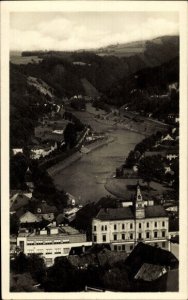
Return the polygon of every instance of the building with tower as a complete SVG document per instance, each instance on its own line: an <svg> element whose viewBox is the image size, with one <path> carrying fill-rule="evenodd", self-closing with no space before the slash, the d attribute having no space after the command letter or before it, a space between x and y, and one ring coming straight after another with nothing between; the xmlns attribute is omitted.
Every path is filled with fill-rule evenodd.
<svg viewBox="0 0 188 300"><path fill-rule="evenodd" d="M169 234L169 218L163 206L159 205L151 205L151 202L143 199L139 183L138 183L134 200L131 205L127 207L107 208L101 208L96 217L92 221L92 239L93 243L101 244L106 243L110 244L112 250L119 251L125 251L129 254L140 241L151 245L160 247L164 249L169 249L169 244L168 240Z"/></svg>

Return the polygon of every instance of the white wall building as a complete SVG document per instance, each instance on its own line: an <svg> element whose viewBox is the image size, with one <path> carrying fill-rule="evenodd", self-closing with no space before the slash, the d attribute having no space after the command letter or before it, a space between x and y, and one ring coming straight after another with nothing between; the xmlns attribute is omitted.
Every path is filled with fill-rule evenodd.
<svg viewBox="0 0 188 300"><path fill-rule="evenodd" d="M143 201L142 197L139 185L138 184L137 189L136 197L134 205L128 207L108 208L106 209L102 208L92 222L92 241L99 244L106 243L110 244L112 250L121 251L131 252L135 245L140 241L153 245L160 246L161 248L168 249L169 219L165 210L163 207L159 205L147 206L147 202Z"/></svg>
<svg viewBox="0 0 188 300"><path fill-rule="evenodd" d="M57 227L54 223L54 225L49 226L45 229L38 231L33 231L31 234L27 229L22 229L18 235L17 240L17 246L27 255L33 254L33 253L41 255L45 260L47 266L53 265L55 257L64 256L68 256L71 248L76 247L83 247L91 246L93 242L88 242L86 239L86 234L81 233L77 230L69 226L61 226Z"/></svg>

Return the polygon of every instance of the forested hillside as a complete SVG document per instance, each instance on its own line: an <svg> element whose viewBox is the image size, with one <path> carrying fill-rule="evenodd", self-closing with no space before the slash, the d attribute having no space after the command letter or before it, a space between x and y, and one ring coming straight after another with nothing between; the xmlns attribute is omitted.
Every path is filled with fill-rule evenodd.
<svg viewBox="0 0 188 300"><path fill-rule="evenodd" d="M170 112L178 112L178 92L171 96L175 99L172 103L170 97L164 102L164 106L154 99L149 98L152 95L159 95L167 93L169 84L175 82L179 83L179 38L175 36L155 39L151 41L145 41L143 51L136 54L132 52L133 55L120 57L114 53L102 56L98 56L98 50L88 52L84 51L70 52L59 52L55 51L45 52L25 52L21 54L24 56L35 56L41 59L36 63L35 61L22 64L16 64L10 63L10 130L11 144L17 147L28 143L30 137L33 132L36 122L43 113L51 110L51 97L47 94L41 93L40 88L35 88L42 82L48 85L49 90L53 91L54 101L62 102L65 97L69 98L75 95L85 95L94 97L101 95L101 101L106 104L114 105L118 107L128 103L131 109L151 111L157 116L165 109ZM121 47L130 49L131 43ZM114 47L114 51L120 48L120 45ZM134 43L132 46L136 47L139 45ZM156 110L159 105L160 109ZM47 103L46 107L43 103Z"/></svg>

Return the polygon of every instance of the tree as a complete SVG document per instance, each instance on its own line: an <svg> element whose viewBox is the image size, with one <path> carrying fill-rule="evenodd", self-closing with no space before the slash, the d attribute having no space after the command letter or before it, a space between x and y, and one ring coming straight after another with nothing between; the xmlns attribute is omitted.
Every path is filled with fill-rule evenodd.
<svg viewBox="0 0 188 300"><path fill-rule="evenodd" d="M18 153L12 157L10 161L10 182L11 188L21 188L24 186L25 182L25 177L28 166L28 161L25 156L21 153Z"/></svg>
<svg viewBox="0 0 188 300"><path fill-rule="evenodd" d="M14 215L10 215L10 234L16 234L18 233L19 225L20 224L19 219L16 214L12 214Z"/></svg>
<svg viewBox="0 0 188 300"><path fill-rule="evenodd" d="M119 291L130 291L130 283L128 278L128 274L126 270L124 269L120 269L116 267L108 270L107 270L103 278L103 283L105 288L107 289L111 289Z"/></svg>
<svg viewBox="0 0 188 300"><path fill-rule="evenodd" d="M155 155L150 157L145 157L140 160L138 169L138 173L143 179L143 181L147 183L148 187L148 191L150 188L150 182L155 179L163 180L164 171L162 159L160 155Z"/></svg>
<svg viewBox="0 0 188 300"><path fill-rule="evenodd" d="M28 257L28 271L31 275L33 279L40 283L42 283L44 280L46 273L46 268L45 264L44 259L40 257L40 256L36 254L33 254Z"/></svg>
<svg viewBox="0 0 188 300"><path fill-rule="evenodd" d="M37 283L32 279L32 278L30 274L28 273L24 273L22 274L17 274L15 275L11 274L10 279L10 291L13 292L39 292L39 290L33 286Z"/></svg>
<svg viewBox="0 0 188 300"><path fill-rule="evenodd" d="M76 131L75 125L72 123L68 123L64 131L64 138L66 145L70 148L72 148L76 143L77 136Z"/></svg>

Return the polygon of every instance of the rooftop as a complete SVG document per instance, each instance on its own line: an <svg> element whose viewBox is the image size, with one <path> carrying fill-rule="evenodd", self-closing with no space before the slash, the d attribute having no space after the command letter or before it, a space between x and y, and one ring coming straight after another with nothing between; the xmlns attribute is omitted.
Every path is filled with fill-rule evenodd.
<svg viewBox="0 0 188 300"><path fill-rule="evenodd" d="M38 205L37 205L36 209L36 213L39 214L55 213L57 212L57 208L55 206L51 206L46 203L46 201L42 201L42 203Z"/></svg>
<svg viewBox="0 0 188 300"><path fill-rule="evenodd" d="M28 222L26 223L31 223L40 222L41 220L35 215L28 211L20 217L20 223L24 223Z"/></svg>
<svg viewBox="0 0 188 300"><path fill-rule="evenodd" d="M135 218L134 213L133 206L128 206L130 207L109 208L101 208L99 212L96 217L96 219L103 220L126 220L133 219ZM167 216L167 214L163 206L159 205L156 205L152 206L146 206L145 209L145 218L168 217Z"/></svg>

